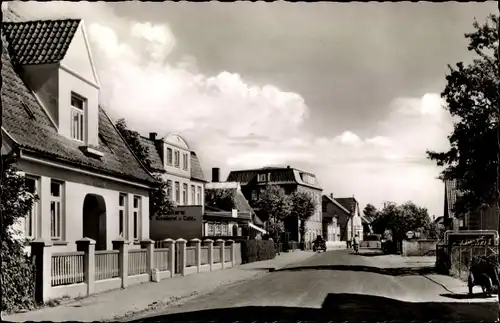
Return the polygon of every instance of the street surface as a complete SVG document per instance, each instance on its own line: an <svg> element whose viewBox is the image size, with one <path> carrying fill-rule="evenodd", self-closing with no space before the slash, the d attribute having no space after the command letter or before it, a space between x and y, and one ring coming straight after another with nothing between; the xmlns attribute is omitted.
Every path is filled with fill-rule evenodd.
<svg viewBox="0 0 500 323"><path fill-rule="evenodd" d="M461 282L453 278L432 273L431 263L405 263L400 256L389 256L379 255L373 251L360 249L360 256L345 250L330 251L318 254L303 262L270 273L256 280L242 283L214 293L196 298L176 307L158 309L141 317L129 318L135 321L161 320L170 321L259 320L294 320L364 321L409 320L428 321L432 320L447 321L493 321L497 319L498 307L495 295L488 299L479 294L481 288L475 289L476 296L468 296L466 286Z"/></svg>

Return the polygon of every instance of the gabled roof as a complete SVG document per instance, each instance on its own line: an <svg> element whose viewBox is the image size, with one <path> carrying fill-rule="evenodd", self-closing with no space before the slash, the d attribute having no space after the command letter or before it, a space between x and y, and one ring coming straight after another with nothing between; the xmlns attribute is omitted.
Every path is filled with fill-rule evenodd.
<svg viewBox="0 0 500 323"><path fill-rule="evenodd" d="M354 197L350 197L346 198L335 198L336 201L340 204L352 214L355 210L357 202Z"/></svg>
<svg viewBox="0 0 500 323"><path fill-rule="evenodd" d="M234 207L238 210L238 213L245 213L250 215L254 214L254 211L243 194L241 190L238 186L236 187L232 186L226 187L219 185L219 183L209 183L205 185L205 190L227 190L231 192L233 199L234 203ZM223 210L226 211L232 211L230 210ZM212 184L217 184L213 186Z"/></svg>
<svg viewBox="0 0 500 323"><path fill-rule="evenodd" d="M140 139L141 144L148 149L148 156L151 162L151 171L156 172L165 172L164 165L157 146L155 141L149 138L141 136ZM191 179L206 182L201 165L198 157L195 152L191 151L190 153L191 169Z"/></svg>
<svg viewBox="0 0 500 323"><path fill-rule="evenodd" d="M313 188L318 190L322 190L316 177L314 174L290 167L263 167L258 169L242 170L231 171L228 176L227 181L230 182L240 182L242 186L254 182L260 185L257 181L257 175L262 174L270 174L269 181L261 184L268 185L296 184ZM303 174L309 175L313 177L316 183L307 183L302 178Z"/></svg>
<svg viewBox="0 0 500 323"><path fill-rule="evenodd" d="M121 178L134 180L145 183L151 184L156 182L152 176L146 171L120 135L110 119L102 108L98 107L99 141L99 146L93 148L103 153L103 157L99 159L87 156L80 148L81 143L60 135L43 108L39 103L32 92L23 81L20 76L23 72L22 67L14 64L8 52L7 43L2 41L2 65L1 69L2 79L1 97L3 113L2 118L3 128L15 142L15 145L25 152L36 154L43 158L49 159L97 172L116 176Z"/></svg>
<svg viewBox="0 0 500 323"><path fill-rule="evenodd" d="M347 209L335 199L327 195L322 195L323 199L335 205L340 209L349 215L352 213Z"/></svg>
<svg viewBox="0 0 500 323"><path fill-rule="evenodd" d="M66 19L64 20L43 20L20 22L7 22L3 23L3 31L9 44L9 49L18 63L22 65L47 64L57 63L63 60L81 21L80 19Z"/></svg>

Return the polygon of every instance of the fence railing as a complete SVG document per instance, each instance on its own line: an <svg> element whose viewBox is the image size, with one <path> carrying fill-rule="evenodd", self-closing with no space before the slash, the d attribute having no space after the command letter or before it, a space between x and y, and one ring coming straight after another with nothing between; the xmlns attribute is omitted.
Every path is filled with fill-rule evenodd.
<svg viewBox="0 0 500 323"><path fill-rule="evenodd" d="M196 247L186 247L186 266L189 267L193 266L197 266L196 257Z"/></svg>
<svg viewBox="0 0 500 323"><path fill-rule="evenodd" d="M51 261L51 285L56 286L72 284L79 283L84 281L84 252L68 252L66 253L53 253Z"/></svg>
<svg viewBox="0 0 500 323"><path fill-rule="evenodd" d="M153 264L154 268L163 271L169 270L169 264L170 266L169 258L170 248L163 248L159 249L155 249L154 252L154 257Z"/></svg>
<svg viewBox="0 0 500 323"><path fill-rule="evenodd" d="M213 255L212 257L214 265L215 263L219 263L221 262L220 251L221 246L214 246L213 249Z"/></svg>
<svg viewBox="0 0 500 323"><path fill-rule="evenodd" d="M95 251L95 279L96 281L118 277L120 272L119 263L119 250L107 250L105 251Z"/></svg>
<svg viewBox="0 0 500 323"><path fill-rule="evenodd" d="M201 250L200 256L201 260L201 265L208 264L209 262L209 247L202 246L200 252Z"/></svg>
<svg viewBox="0 0 500 323"><path fill-rule="evenodd" d="M490 246L484 245L462 245L458 246L452 246L450 255L451 259L451 275L456 276L462 280L466 281L469 273L469 268L470 268L473 257L478 256L485 256L496 255L496 251Z"/></svg>
<svg viewBox="0 0 500 323"><path fill-rule="evenodd" d="M147 272L147 250L142 249L139 249L135 250L130 250L129 252L128 263L128 275L131 276L148 273Z"/></svg>
<svg viewBox="0 0 500 323"><path fill-rule="evenodd" d="M44 302L52 298L57 298L66 295L70 297L113 289L151 280L156 281L173 276L177 273L183 275L199 272L203 270L217 270L233 266L236 262L235 251L235 244L231 241L218 241L206 240L203 247L200 240L196 239L191 240L192 246L186 246L186 240L182 239L174 240L166 239L165 243L154 243L150 240L141 241L141 249L128 249L132 246L122 238L112 241L114 250L95 251L95 241L89 238L84 238L75 242L79 251L75 252L54 253L52 245L42 241L34 241L31 246L31 254L33 262L36 266L37 278L35 297L37 301ZM118 278L109 283L96 284L96 282L114 278ZM211 266L221 262L221 256L225 257L225 263L220 266ZM86 289L76 288L71 285L80 284L86 285ZM186 266L182 266L180 259L186 259ZM130 276L142 275L142 276L129 279ZM155 249L155 245L165 247ZM50 273L50 275L41 274L39 273ZM175 269L180 266L180 271ZM227 247L226 243L232 244Z"/></svg>

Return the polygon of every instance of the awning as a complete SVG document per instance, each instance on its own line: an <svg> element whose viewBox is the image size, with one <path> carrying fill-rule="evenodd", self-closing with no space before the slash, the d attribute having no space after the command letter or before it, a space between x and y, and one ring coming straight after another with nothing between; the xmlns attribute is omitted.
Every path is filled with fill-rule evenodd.
<svg viewBox="0 0 500 323"><path fill-rule="evenodd" d="M267 231L256 226L251 223L249 223L248 226L258 231L259 231L264 234L267 234Z"/></svg>

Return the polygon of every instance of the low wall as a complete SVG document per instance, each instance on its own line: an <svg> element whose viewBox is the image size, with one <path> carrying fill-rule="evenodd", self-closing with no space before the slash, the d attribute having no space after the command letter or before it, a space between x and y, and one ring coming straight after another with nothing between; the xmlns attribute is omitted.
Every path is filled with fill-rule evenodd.
<svg viewBox="0 0 500 323"><path fill-rule="evenodd" d="M328 249L346 249L347 245L345 241L326 241L327 250Z"/></svg>
<svg viewBox="0 0 500 323"><path fill-rule="evenodd" d="M436 247L438 242L437 240L403 240L403 248L402 256L424 256L435 255L436 251Z"/></svg>

